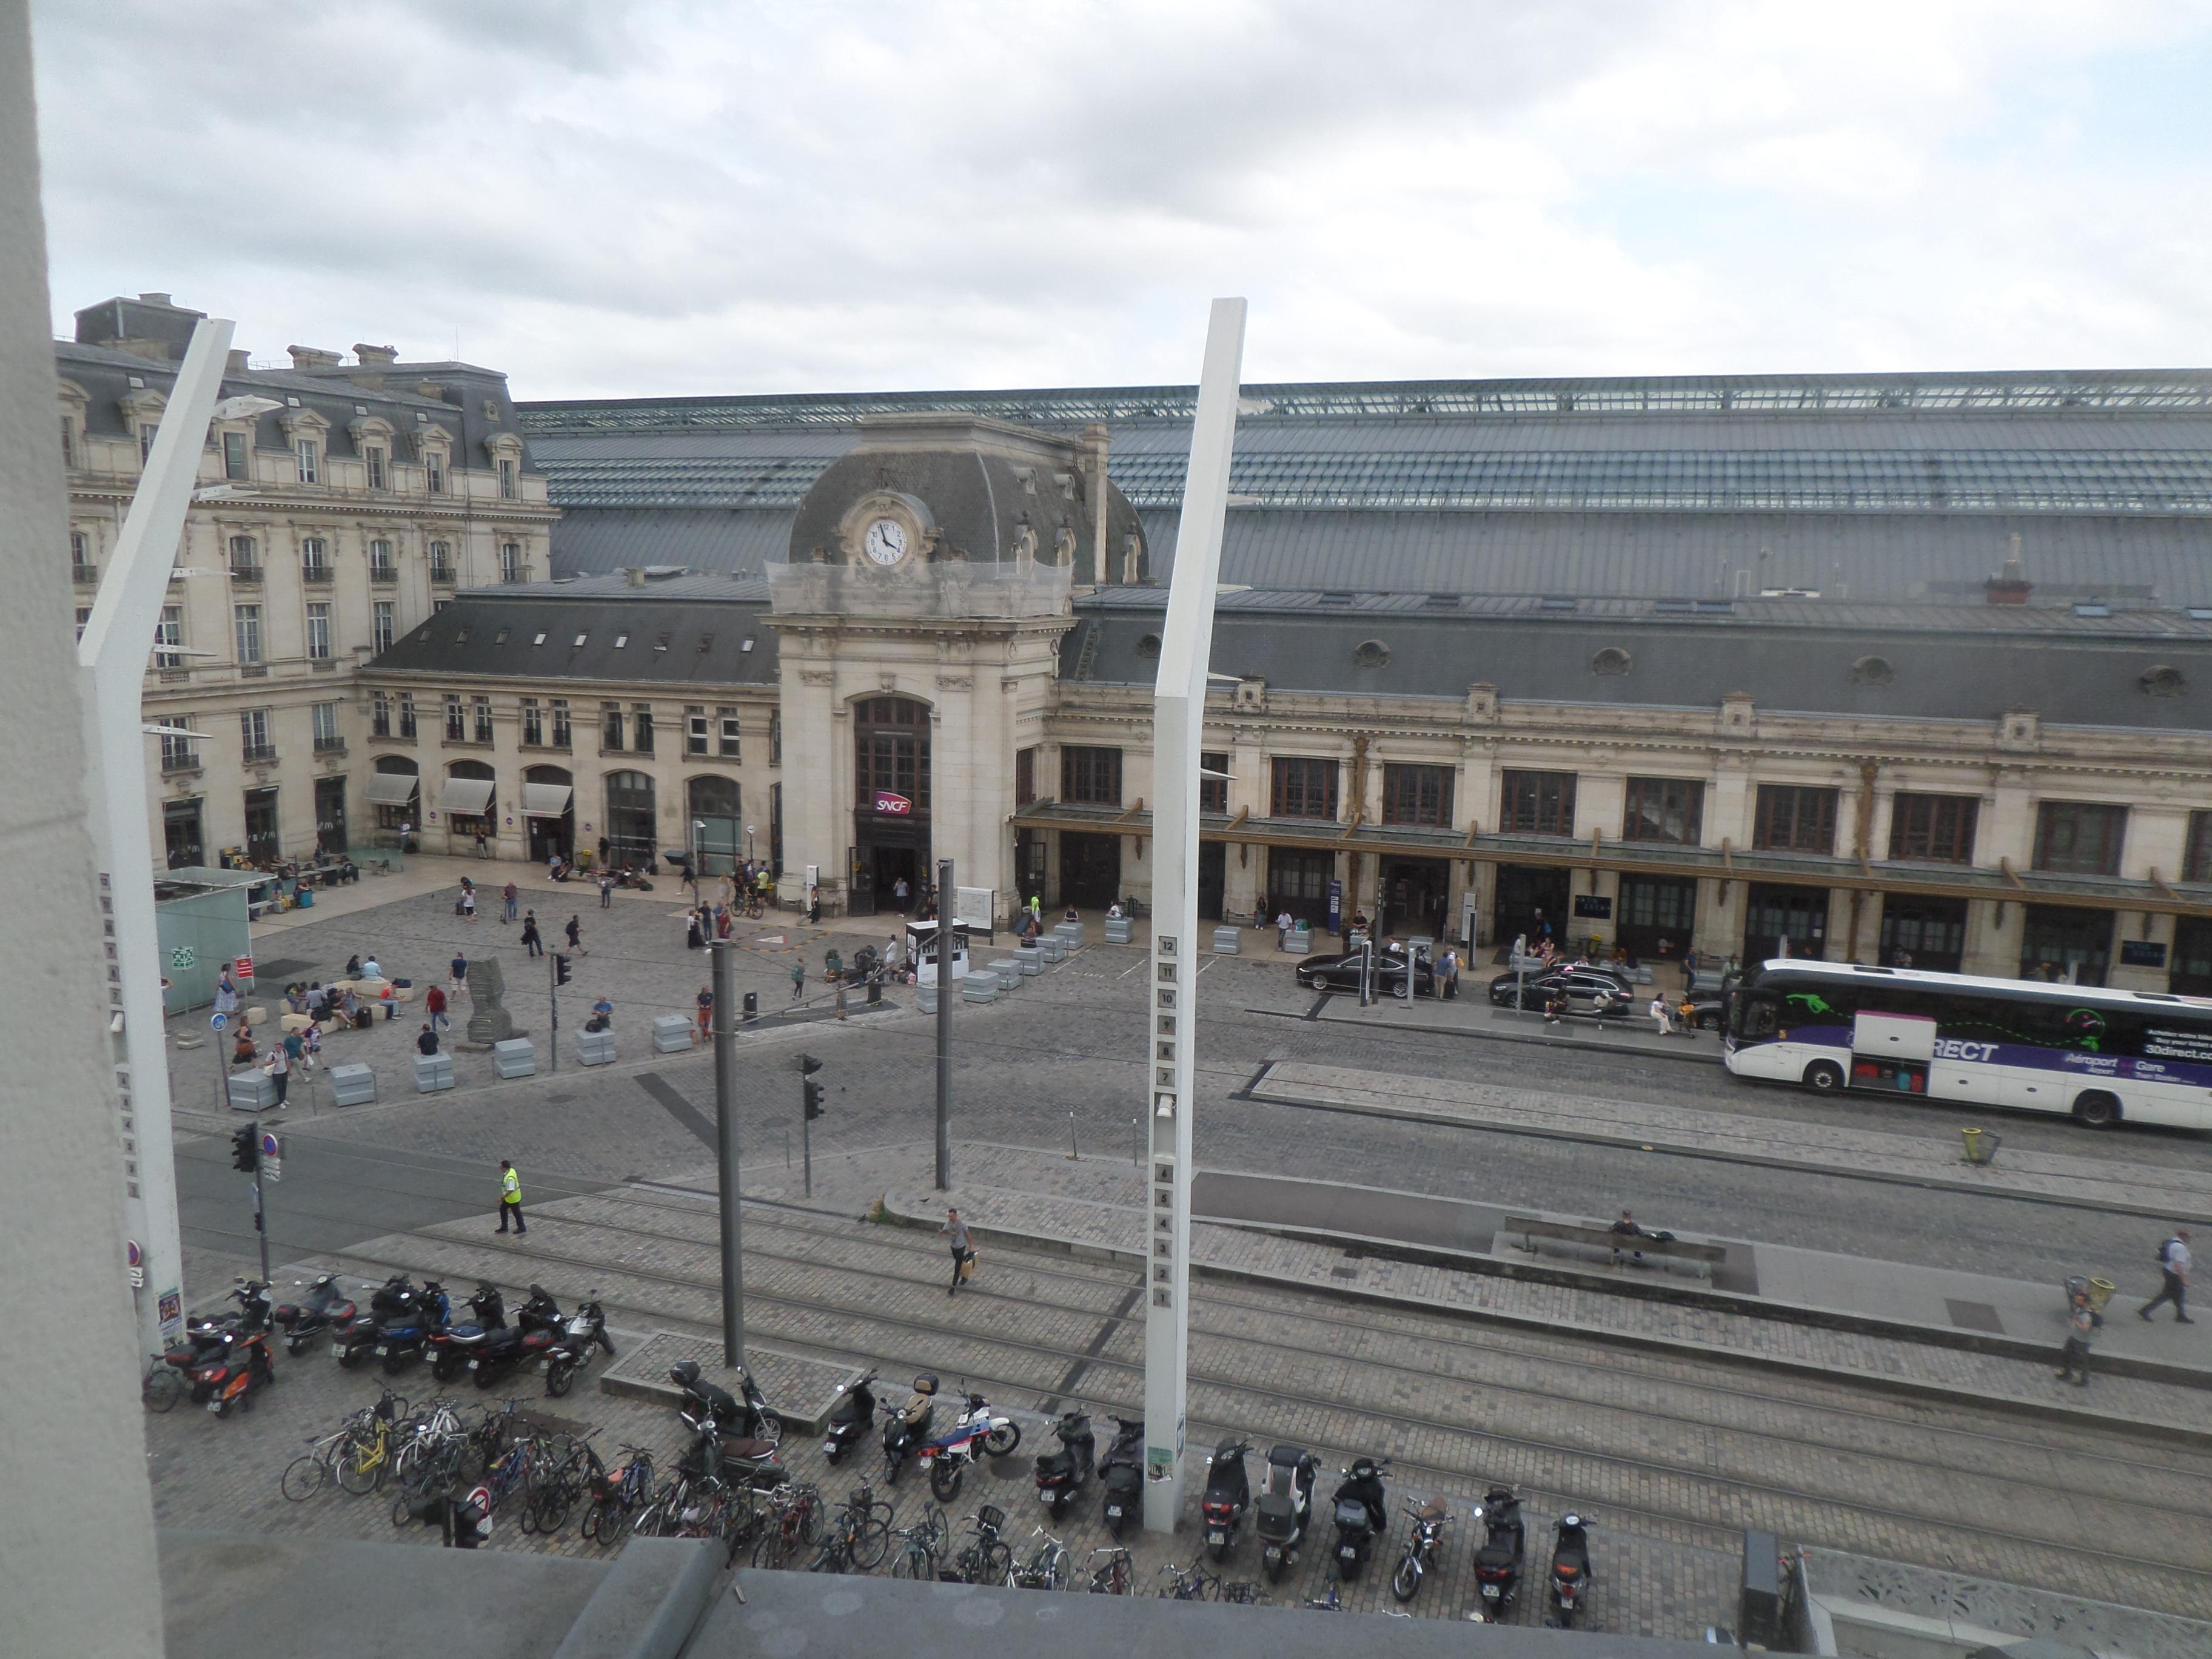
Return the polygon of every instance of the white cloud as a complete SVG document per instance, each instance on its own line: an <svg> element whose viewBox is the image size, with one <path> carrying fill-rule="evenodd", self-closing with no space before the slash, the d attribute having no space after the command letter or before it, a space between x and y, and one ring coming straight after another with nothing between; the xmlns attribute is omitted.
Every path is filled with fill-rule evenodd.
<svg viewBox="0 0 2212 1659"><path fill-rule="evenodd" d="M338 11L246 1L42 0L34 13L57 312L145 288L236 317L257 356L366 339L505 367L521 396L1187 380L1210 294L1249 294L1254 380L2203 362L2212 358L2199 291L2211 241L2193 76L2212 27L2202 2L2119 9L2034 0L1877 0L1855 6L1491 0L1348 6L1308 0L1063 4L424 3L365 0Z"/></svg>

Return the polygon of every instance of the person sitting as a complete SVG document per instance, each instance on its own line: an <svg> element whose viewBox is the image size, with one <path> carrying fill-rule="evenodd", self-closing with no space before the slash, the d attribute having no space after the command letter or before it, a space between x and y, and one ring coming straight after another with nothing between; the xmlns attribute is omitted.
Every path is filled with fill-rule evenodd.
<svg viewBox="0 0 2212 1659"><path fill-rule="evenodd" d="M1121 904L1117 901L1109 904L1107 913L1108 920L1120 920L1123 918L1123 913Z"/></svg>
<svg viewBox="0 0 2212 1659"><path fill-rule="evenodd" d="M242 1018L234 1044L231 1064L234 1067L253 1065L258 1057L250 1027L245 1024Z"/></svg>
<svg viewBox="0 0 2212 1659"><path fill-rule="evenodd" d="M354 980L362 977L362 963L359 954L350 956L343 971L343 977L349 980Z"/></svg>
<svg viewBox="0 0 2212 1659"><path fill-rule="evenodd" d="M1066 907L1062 920L1066 922L1079 922L1081 919L1079 913L1074 904L1071 903Z"/></svg>
<svg viewBox="0 0 2212 1659"><path fill-rule="evenodd" d="M1644 1231L1625 1208L1607 1231L1618 1241L1644 1237ZM1622 1262L1623 1247L1617 1243L1613 1251L1613 1261L1615 1266ZM1631 1249L1629 1253L1636 1263L1642 1263L1644 1259L1641 1252Z"/></svg>
<svg viewBox="0 0 2212 1659"><path fill-rule="evenodd" d="M439 1051L439 1036L428 1023L424 1023L416 1041L416 1045L420 1054L426 1056L435 1055Z"/></svg>

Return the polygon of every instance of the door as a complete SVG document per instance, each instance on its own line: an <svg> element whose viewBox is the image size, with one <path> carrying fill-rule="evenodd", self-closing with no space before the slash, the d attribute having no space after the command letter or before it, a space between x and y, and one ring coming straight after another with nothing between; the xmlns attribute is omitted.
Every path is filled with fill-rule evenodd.
<svg viewBox="0 0 2212 1659"><path fill-rule="evenodd" d="M855 847L848 848L848 913L854 916L871 916L876 915L878 907L874 849Z"/></svg>
<svg viewBox="0 0 2212 1659"><path fill-rule="evenodd" d="M1200 845L1197 878L1197 915L1202 919L1219 921L1223 914L1225 890L1225 843L1203 842Z"/></svg>
<svg viewBox="0 0 2212 1659"><path fill-rule="evenodd" d="M1273 847L1268 850L1267 889L1261 898L1260 913L1270 923L1284 912L1316 929L1325 928L1328 921L1329 885L1336 878L1334 854Z"/></svg>
<svg viewBox="0 0 2212 1659"><path fill-rule="evenodd" d="M166 801L163 811L166 857L168 868L198 867L205 864L201 802L200 799Z"/></svg>
<svg viewBox="0 0 2212 1659"><path fill-rule="evenodd" d="M1879 965L1948 973L1959 973L1962 961L1967 901L1936 898L1885 896L1880 932Z"/></svg>
<svg viewBox="0 0 2212 1659"><path fill-rule="evenodd" d="M346 810L346 780L342 775L316 779L315 793L319 852L342 855L349 846Z"/></svg>
<svg viewBox="0 0 2212 1659"><path fill-rule="evenodd" d="M1620 878L1616 942L1636 960L1660 957L1662 941L1668 946L1665 957L1679 962L1690 946L1695 915L1697 889L1696 880L1631 875Z"/></svg>
<svg viewBox="0 0 2212 1659"><path fill-rule="evenodd" d="M1825 934L1829 908L1828 890L1754 882L1748 884L1743 959L1747 965L1786 955L1794 958L1820 959L1825 954Z"/></svg>
<svg viewBox="0 0 2212 1659"><path fill-rule="evenodd" d="M1571 874L1565 868L1500 865L1497 871L1495 915L1492 934L1495 942L1508 945L1516 937L1526 934L1532 948L1547 937L1564 951L1568 940Z"/></svg>
<svg viewBox="0 0 2212 1659"><path fill-rule="evenodd" d="M1385 936L1440 938L1443 933L1449 885L1449 863L1439 859L1385 859L1382 861L1379 873L1378 926Z"/></svg>
<svg viewBox="0 0 2212 1659"><path fill-rule="evenodd" d="M2027 906L2020 973L2021 978L2104 986L2109 962L2114 919L2112 912L2069 907Z"/></svg>
<svg viewBox="0 0 2212 1659"><path fill-rule="evenodd" d="M2212 997L2212 918L2185 917L2177 920L2168 989L2175 994Z"/></svg>
<svg viewBox="0 0 2212 1659"><path fill-rule="evenodd" d="M609 774L605 779L607 862L616 868L630 866L648 872L658 866L657 846L658 836L654 779L651 775L632 770Z"/></svg>
<svg viewBox="0 0 2212 1659"><path fill-rule="evenodd" d="M249 858L256 863L278 860L280 844L277 813L277 792L274 787L246 791L245 800L246 846Z"/></svg>
<svg viewBox="0 0 2212 1659"><path fill-rule="evenodd" d="M1061 902L1079 908L1103 910L1120 898L1121 836L1076 832L1061 832Z"/></svg>

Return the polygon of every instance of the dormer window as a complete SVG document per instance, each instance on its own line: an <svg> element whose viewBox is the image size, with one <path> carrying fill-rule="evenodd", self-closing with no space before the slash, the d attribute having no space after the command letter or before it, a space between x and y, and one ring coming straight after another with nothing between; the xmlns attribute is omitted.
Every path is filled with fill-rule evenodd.
<svg viewBox="0 0 2212 1659"><path fill-rule="evenodd" d="M302 484L316 484L319 477L319 446L314 439L303 436L295 441L298 482Z"/></svg>

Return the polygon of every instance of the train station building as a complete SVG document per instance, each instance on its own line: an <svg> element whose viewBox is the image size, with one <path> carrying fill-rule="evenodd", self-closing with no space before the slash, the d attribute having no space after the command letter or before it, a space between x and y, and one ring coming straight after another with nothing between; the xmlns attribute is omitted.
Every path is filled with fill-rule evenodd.
<svg viewBox="0 0 2212 1659"><path fill-rule="evenodd" d="M2212 373L2179 372L1250 386L1240 419L1216 638L1201 870L1204 911L1224 918L1374 916L1388 933L1499 945L1523 933L1643 956L1808 956L2207 994L2212 975ZM461 592L361 673L371 765L417 779L416 819L437 842L453 779L489 774L502 851L772 860L790 901L811 873L828 908L866 913L951 856L959 886L1092 909L1148 891L1150 703L1194 393L1172 387L522 404L518 416L556 506L551 580Z"/></svg>

